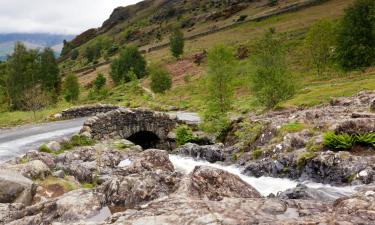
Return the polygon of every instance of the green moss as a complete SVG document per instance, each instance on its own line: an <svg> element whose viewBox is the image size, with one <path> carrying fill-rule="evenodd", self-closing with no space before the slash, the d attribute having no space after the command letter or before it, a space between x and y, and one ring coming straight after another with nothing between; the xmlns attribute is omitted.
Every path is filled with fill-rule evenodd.
<svg viewBox="0 0 375 225"><path fill-rule="evenodd" d="M74 190L78 188L79 188L76 184L66 179L58 178L50 176L43 180L38 180L40 179L33 181L37 184L46 187L52 185L58 185L62 187L63 187L64 191L67 192Z"/></svg>
<svg viewBox="0 0 375 225"><path fill-rule="evenodd" d="M95 188L94 187L95 185L91 183L83 183L82 186L82 188L89 189Z"/></svg>
<svg viewBox="0 0 375 225"><path fill-rule="evenodd" d="M244 147L250 146L251 145L259 138L262 133L263 128L263 124L259 122L253 122L249 120L245 120L239 124L239 129L235 132L235 136L239 139L238 143L239 142L243 143Z"/></svg>
<svg viewBox="0 0 375 225"><path fill-rule="evenodd" d="M315 152L321 151L323 149L323 145L321 144L316 144L314 139L310 139L306 144L306 148L308 151Z"/></svg>
<svg viewBox="0 0 375 225"><path fill-rule="evenodd" d="M46 147L48 146L44 144L40 146L39 149L40 152L49 153L53 153L53 152L50 148Z"/></svg>
<svg viewBox="0 0 375 225"><path fill-rule="evenodd" d="M285 124L279 129L279 133L284 134L291 133L295 133L303 130L307 128L306 124L301 123L297 122L290 122Z"/></svg>

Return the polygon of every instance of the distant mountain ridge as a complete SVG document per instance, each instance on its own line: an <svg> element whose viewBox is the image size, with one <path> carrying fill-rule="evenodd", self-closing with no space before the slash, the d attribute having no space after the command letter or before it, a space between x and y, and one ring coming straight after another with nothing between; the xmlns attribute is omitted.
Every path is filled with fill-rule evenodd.
<svg viewBox="0 0 375 225"><path fill-rule="evenodd" d="M62 44L64 40L70 40L74 38L74 35L49 34L47 33L9 33L5 34L0 34L0 60L5 60L8 54L12 53L14 45L17 41L24 43L28 48L32 49L49 47L53 48L57 55L59 55L61 51L63 44Z"/></svg>

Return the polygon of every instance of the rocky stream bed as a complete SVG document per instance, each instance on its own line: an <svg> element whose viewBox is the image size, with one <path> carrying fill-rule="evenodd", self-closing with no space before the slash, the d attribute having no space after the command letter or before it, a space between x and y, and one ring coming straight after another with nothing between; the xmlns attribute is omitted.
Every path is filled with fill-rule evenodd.
<svg viewBox="0 0 375 225"><path fill-rule="evenodd" d="M323 136L327 131L352 134L375 132L375 92L362 92L352 97L335 99L329 105L306 109L285 110L259 115L248 115L233 122L221 139L222 143L211 145L186 144L171 151L152 149L144 150L139 146L126 140L102 140L91 146L79 146L67 151L60 151L62 142L51 142L47 146L55 152L48 153L37 151L30 151L0 165L0 224L24 225L51 224L90 224L161 225L192 224L212 225L285 224L375 224L375 146L354 146L351 151L327 148L323 143Z"/></svg>

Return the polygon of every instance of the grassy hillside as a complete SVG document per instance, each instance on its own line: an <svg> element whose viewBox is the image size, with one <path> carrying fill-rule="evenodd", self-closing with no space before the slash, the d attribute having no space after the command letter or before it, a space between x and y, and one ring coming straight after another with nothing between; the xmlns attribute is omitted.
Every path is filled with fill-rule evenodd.
<svg viewBox="0 0 375 225"><path fill-rule="evenodd" d="M233 108L232 114L246 113L250 111L259 112L263 110L254 99L250 85L250 76L254 69L251 58L251 53L255 47L256 42L268 29L273 28L280 34L287 48L287 60L293 73L298 79L299 89L296 95L288 101L283 103L279 107L308 107L327 102L333 97L352 95L362 90L375 90L375 68L370 68L365 71L358 71L346 73L334 68L330 72L330 76L324 78L316 76L312 69L307 65L307 60L303 45L306 32L312 24L322 19L335 21L343 15L344 11L354 0L326 0L315 4L311 6L267 18L260 21L251 21L235 24L230 29L226 29L186 41L185 53L182 59L177 61L172 57L167 46L144 54L149 63L158 63L166 68L171 72L173 79L173 88L162 95L153 95L148 92L149 82L148 77L142 80L137 84L133 83L125 84L114 87L109 78L109 64L93 69L77 73L82 86L83 95L77 105L94 103L99 102L116 104L129 107L147 107L158 110L183 109L193 111L201 111L205 106L204 97L206 93L205 78L206 64L196 65L193 61L194 55L210 48L220 43L229 46L235 53L242 45L249 49L250 57L243 60L238 60L236 69L234 82L236 97ZM150 23L145 23L145 18L154 18L164 6L169 6L163 1L154 1L150 0L147 7L138 12L135 7L131 11L131 18L113 25L87 42L75 48L79 50L80 55L77 60L66 59L59 64L63 70L76 69L89 65L82 55L86 47L94 43L112 41L122 46L131 43L136 45L139 39L123 43L119 41L129 27L139 27L141 33L150 31L149 28L155 26ZM187 37L206 30L213 26L225 26L232 23L242 15L254 16L263 15L300 1L281 1L278 6L268 6L266 1L249 2L247 7L224 19L223 18L212 21L198 22L192 27L184 29L185 35ZM99 72L104 73L108 80L109 92L108 96L100 100L88 100L86 97L93 80ZM30 122L32 118L27 118L21 113L0 114L0 126ZM160 40L150 37L149 41L140 45L142 50L147 50L156 45L161 45L167 41L168 35L166 32ZM57 112L68 105L63 101L55 108L51 108L40 113L45 120L47 114ZM177 17L171 17L163 23L162 28L178 22ZM183 17L188 19L192 15L198 16L202 14L183 11ZM115 55L105 59L100 57L99 62L117 57Z"/></svg>

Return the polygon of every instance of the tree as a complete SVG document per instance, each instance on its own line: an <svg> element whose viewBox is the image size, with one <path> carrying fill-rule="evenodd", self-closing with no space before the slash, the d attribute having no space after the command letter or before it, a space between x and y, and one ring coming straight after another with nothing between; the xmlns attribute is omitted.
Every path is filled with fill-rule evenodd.
<svg viewBox="0 0 375 225"><path fill-rule="evenodd" d="M173 56L178 59L183 53L184 51L184 36L181 30L177 29L171 34L170 39L170 49L171 51Z"/></svg>
<svg viewBox="0 0 375 225"><path fill-rule="evenodd" d="M158 93L164 93L171 88L172 84L172 79L168 71L164 69L155 67L151 69L151 78L150 76L151 82L151 88L153 92Z"/></svg>
<svg viewBox="0 0 375 225"><path fill-rule="evenodd" d="M346 70L352 70L370 66L374 62L375 56L375 1L371 0L357 0L352 6L347 9L345 14L341 21L338 34L337 47L338 63Z"/></svg>
<svg viewBox="0 0 375 225"><path fill-rule="evenodd" d="M203 123L202 128L211 133L219 133L227 126L229 121L228 117L228 113L231 108L234 94L233 85L234 54L229 49L221 45L220 45L213 48L208 55L208 70L206 78L207 90L208 94L206 99L207 107L203 113Z"/></svg>
<svg viewBox="0 0 375 225"><path fill-rule="evenodd" d="M43 91L48 91L53 97L54 95L54 100L56 100L58 95L59 95L61 88L61 79L59 70L57 62L55 58L55 54L51 48L45 48L43 52L40 55L40 73L39 77L41 81Z"/></svg>
<svg viewBox="0 0 375 225"><path fill-rule="evenodd" d="M322 76L325 72L330 63L332 56L332 50L335 44L335 32L333 23L328 21L322 20L313 25L309 30L306 36L305 42L305 46L307 50L309 62L315 69L318 75L318 76Z"/></svg>
<svg viewBox="0 0 375 225"><path fill-rule="evenodd" d="M25 97L24 100L24 106L28 111L32 111L33 112L34 120L36 120L36 112L41 109L49 105L52 99L51 98L43 89L40 85L36 85L31 87L24 92Z"/></svg>
<svg viewBox="0 0 375 225"><path fill-rule="evenodd" d="M0 60L0 106L2 106L3 110L7 110L10 108L11 104L9 93L10 93L9 78L9 74L8 63L6 62L1 62ZM0 112L2 111L1 109Z"/></svg>
<svg viewBox="0 0 375 225"><path fill-rule="evenodd" d="M257 44L257 49L255 55L254 62L256 67L256 71L251 78L252 78L252 89L259 102L269 109L274 108L279 103L292 97L295 93L296 87L294 78L288 70L285 58L285 53L281 42L272 31L266 33L264 37Z"/></svg>
<svg viewBox="0 0 375 225"><path fill-rule="evenodd" d="M80 87L77 76L76 76L73 74L69 74L65 79L63 86L63 91L65 100L68 102L73 102L78 100L80 93Z"/></svg>
<svg viewBox="0 0 375 225"><path fill-rule="evenodd" d="M94 88L97 90L101 90L106 84L106 79L102 73L99 73L96 78L93 82Z"/></svg>
<svg viewBox="0 0 375 225"><path fill-rule="evenodd" d="M137 47L133 46L128 46L121 52L118 58L114 60L111 64L111 71L110 73L111 77L115 83L115 84L119 84L123 81L124 82L128 82L131 80L129 76L129 72L132 71L135 73L138 79L144 77L146 73L146 61L143 56L139 51Z"/></svg>

